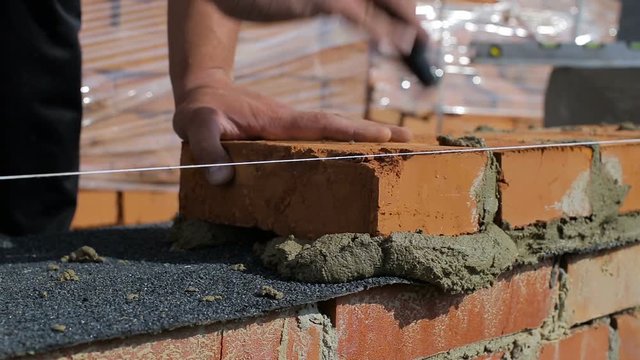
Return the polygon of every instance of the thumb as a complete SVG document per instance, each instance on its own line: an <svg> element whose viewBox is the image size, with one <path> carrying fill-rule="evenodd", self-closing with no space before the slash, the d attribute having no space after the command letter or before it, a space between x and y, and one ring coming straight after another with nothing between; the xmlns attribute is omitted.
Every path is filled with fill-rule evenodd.
<svg viewBox="0 0 640 360"><path fill-rule="evenodd" d="M221 137L220 122L225 115L219 111L215 109L207 107L200 107L191 111L187 119L186 134L187 140L194 158L197 164L222 164L232 162L226 151L221 144ZM205 176L210 184L215 185L221 185L226 183L233 179L234 175L234 168L231 166L219 166L217 167L204 168Z"/></svg>

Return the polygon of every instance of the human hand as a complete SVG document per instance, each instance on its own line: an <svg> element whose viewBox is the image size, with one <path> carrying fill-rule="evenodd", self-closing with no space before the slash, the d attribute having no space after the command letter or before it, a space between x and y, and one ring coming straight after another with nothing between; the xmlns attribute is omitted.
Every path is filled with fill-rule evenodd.
<svg viewBox="0 0 640 360"><path fill-rule="evenodd" d="M428 38L415 15L416 0L251 0L212 0L220 10L229 16L242 20L257 21L277 21L308 17L325 14L336 14L344 17L356 25L362 27L377 42L390 45L403 55L409 55L417 38L422 43L427 43Z"/></svg>
<svg viewBox="0 0 640 360"><path fill-rule="evenodd" d="M230 162L230 158L221 144L221 140L325 140L371 142L410 142L411 134L407 129L395 126L381 124L366 120L352 120L338 114L320 112L298 111L270 98L237 86L225 75L217 75L202 87L197 87L186 93L182 101L177 105L173 121L175 131L189 146L196 162L200 164L209 164ZM207 170L207 178L210 183L217 185L226 183L233 178L234 172L233 166L211 168Z"/></svg>

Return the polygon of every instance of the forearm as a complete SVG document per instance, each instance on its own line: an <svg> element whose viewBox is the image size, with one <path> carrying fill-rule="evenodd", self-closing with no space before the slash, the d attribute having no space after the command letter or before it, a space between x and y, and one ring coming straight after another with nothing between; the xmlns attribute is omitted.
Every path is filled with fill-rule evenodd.
<svg viewBox="0 0 640 360"><path fill-rule="evenodd" d="M204 88L220 81L227 81L231 79L239 27L239 22L226 16L209 0L169 0L168 36L169 42L170 73L176 104L180 104L189 93L200 88Z"/></svg>

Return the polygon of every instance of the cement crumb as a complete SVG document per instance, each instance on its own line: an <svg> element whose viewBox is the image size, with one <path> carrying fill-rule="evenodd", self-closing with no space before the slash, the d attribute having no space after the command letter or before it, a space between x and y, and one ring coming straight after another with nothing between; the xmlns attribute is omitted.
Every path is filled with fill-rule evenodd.
<svg viewBox="0 0 640 360"><path fill-rule="evenodd" d="M57 271L61 268L56 264L51 263L53 264L48 264L47 266L47 270L53 272Z"/></svg>
<svg viewBox="0 0 640 360"><path fill-rule="evenodd" d="M388 237L372 237L367 234L338 234L326 235L314 241L299 240L291 237L275 239L268 243L261 257L266 266L273 268L283 276L306 282L321 283L340 283L375 276L398 276L430 283L438 286L447 292L458 293L468 292L491 285L497 275L510 268L517 256L517 249L514 243L501 229L494 225L489 225L484 232L472 235L465 235L453 237L428 235L416 233L395 233Z"/></svg>
<svg viewBox="0 0 640 360"><path fill-rule="evenodd" d="M640 130L640 125L636 124L632 122L624 122L620 124L619 125L617 129L619 131L629 131Z"/></svg>
<svg viewBox="0 0 640 360"><path fill-rule="evenodd" d="M491 126L487 125L478 125L474 130L475 133L506 133L513 132L513 130L501 129L497 129Z"/></svg>
<svg viewBox="0 0 640 360"><path fill-rule="evenodd" d="M199 292L199 289L196 288L192 286L188 287L184 290L187 293L192 293Z"/></svg>
<svg viewBox="0 0 640 360"><path fill-rule="evenodd" d="M55 331L56 332L62 333L66 331L66 326L62 324L55 324L51 326L51 330Z"/></svg>
<svg viewBox="0 0 640 360"><path fill-rule="evenodd" d="M66 262L70 262L87 263L89 262L100 263L104 262L104 258L98 255L95 249L89 246L83 246L78 249L72 252L68 255L62 257L61 261Z"/></svg>
<svg viewBox="0 0 640 360"><path fill-rule="evenodd" d="M437 142L438 140L439 145L444 146L467 147L486 147L486 143L485 143L484 139L475 136L469 135L464 136L460 137L453 137L446 135L442 135L437 137Z"/></svg>
<svg viewBox="0 0 640 360"><path fill-rule="evenodd" d="M203 296L201 299L202 302L214 302L220 300L222 300L222 296L216 295L209 295L207 296Z"/></svg>
<svg viewBox="0 0 640 360"><path fill-rule="evenodd" d="M67 269L60 275L58 279L60 282L75 281L79 281L80 279L79 277L74 270L71 269Z"/></svg>
<svg viewBox="0 0 640 360"><path fill-rule="evenodd" d="M268 298L275 300L279 300L283 299L285 295L283 292L279 291L274 288L270 286L263 286L260 292L260 296Z"/></svg>
<svg viewBox="0 0 640 360"><path fill-rule="evenodd" d="M139 300L139 294L135 293L128 293L126 297L127 301L132 302L130 301L135 301Z"/></svg>
<svg viewBox="0 0 640 360"><path fill-rule="evenodd" d="M193 249L202 247L219 245L223 244L249 240L257 240L264 239L267 233L259 230L224 225L214 224L201 220L185 219L180 216L175 221L170 232L170 239L172 243L171 251L180 251Z"/></svg>
<svg viewBox="0 0 640 360"><path fill-rule="evenodd" d="M245 265L241 263L237 264L234 264L230 266L231 270L242 272L246 271L247 269Z"/></svg>

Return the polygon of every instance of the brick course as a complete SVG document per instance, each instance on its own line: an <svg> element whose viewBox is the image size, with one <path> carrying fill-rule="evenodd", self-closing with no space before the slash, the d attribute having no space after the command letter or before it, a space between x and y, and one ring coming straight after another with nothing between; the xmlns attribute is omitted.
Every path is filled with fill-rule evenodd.
<svg viewBox="0 0 640 360"><path fill-rule="evenodd" d="M567 320L571 325L581 323L626 309L640 306L640 283L638 274L640 274L640 243L615 250L597 254L580 255L568 257L567 273L568 289L565 305Z"/></svg>
<svg viewBox="0 0 640 360"><path fill-rule="evenodd" d="M428 356L478 341L501 336L539 327L550 313L553 303L552 299L557 289L550 289L551 265L545 264L536 268L514 273L501 278L495 285L466 296L452 296L408 286L394 286L374 289L337 299L335 319L339 340L338 350L341 359L410 359Z"/></svg>

